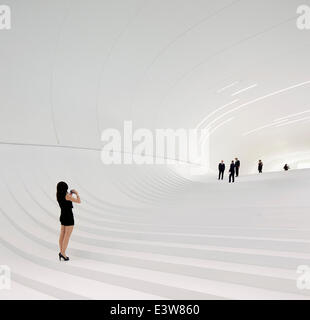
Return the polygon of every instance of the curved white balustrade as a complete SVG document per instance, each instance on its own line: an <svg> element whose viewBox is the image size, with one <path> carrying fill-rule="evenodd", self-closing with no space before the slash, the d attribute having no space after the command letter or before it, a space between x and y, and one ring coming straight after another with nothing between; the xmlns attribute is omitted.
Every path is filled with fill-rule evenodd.
<svg viewBox="0 0 310 320"><path fill-rule="evenodd" d="M169 167L139 166L105 166L101 164L99 152L86 150L74 150L60 148L1 145L1 174L1 258L11 268L13 285L10 293L0 292L1 297L20 298L30 289L29 298L81 298L150 299L154 298L205 299L221 298L236 299L246 298L271 299L285 298L292 299L307 298L307 293L296 288L296 268L310 260L309 250L310 242L308 224L309 197L307 197L310 171L304 170L240 177L235 185L228 184L227 179L219 183L212 175L204 181L191 181L178 176ZM72 260L68 264L57 262L57 243L59 228L59 209L55 199L55 185L60 180L64 180L81 192L82 204L74 207L76 225L68 252Z"/></svg>

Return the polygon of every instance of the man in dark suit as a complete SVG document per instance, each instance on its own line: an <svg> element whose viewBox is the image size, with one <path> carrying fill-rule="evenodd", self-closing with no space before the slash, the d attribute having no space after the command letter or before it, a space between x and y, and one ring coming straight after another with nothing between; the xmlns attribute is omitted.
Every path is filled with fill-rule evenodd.
<svg viewBox="0 0 310 320"><path fill-rule="evenodd" d="M236 177L240 176L239 175L240 162L238 158L235 158L235 169Z"/></svg>
<svg viewBox="0 0 310 320"><path fill-rule="evenodd" d="M229 177L229 182L230 184L232 180L233 183L235 179L234 180L235 176L235 164L233 160L230 165L229 174L230 172Z"/></svg>
<svg viewBox="0 0 310 320"><path fill-rule="evenodd" d="M219 180L221 180L219 179L223 180L225 168L225 164L223 160L219 163L218 167L219 173L218 181Z"/></svg>
<svg viewBox="0 0 310 320"><path fill-rule="evenodd" d="M258 171L260 174L261 172L262 174L263 164L262 160L259 160L258 165Z"/></svg>

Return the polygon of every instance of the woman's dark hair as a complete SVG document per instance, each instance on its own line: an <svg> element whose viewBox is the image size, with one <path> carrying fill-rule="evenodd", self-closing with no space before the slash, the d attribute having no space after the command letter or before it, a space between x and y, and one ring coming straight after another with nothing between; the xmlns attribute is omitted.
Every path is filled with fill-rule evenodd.
<svg viewBox="0 0 310 320"><path fill-rule="evenodd" d="M65 198L65 197L67 193L68 187L67 183L66 183L62 181L57 184L57 190L56 197L58 202L66 199Z"/></svg>

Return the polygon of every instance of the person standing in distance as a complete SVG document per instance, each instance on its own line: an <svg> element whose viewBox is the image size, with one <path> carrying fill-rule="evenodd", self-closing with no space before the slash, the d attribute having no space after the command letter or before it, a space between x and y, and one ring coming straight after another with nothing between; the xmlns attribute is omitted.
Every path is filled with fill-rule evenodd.
<svg viewBox="0 0 310 320"><path fill-rule="evenodd" d="M240 161L238 158L235 158L235 172L237 178L239 175Z"/></svg>
<svg viewBox="0 0 310 320"><path fill-rule="evenodd" d="M230 172L229 177L229 183L234 182L235 180L235 164L233 160L232 161L230 165L229 174Z"/></svg>
<svg viewBox="0 0 310 320"><path fill-rule="evenodd" d="M225 164L223 160L222 159L218 166L219 173L218 180L221 180L219 179L223 180L225 168Z"/></svg>
<svg viewBox="0 0 310 320"><path fill-rule="evenodd" d="M258 165L258 171L260 174L261 172L262 174L263 164L262 160L259 160Z"/></svg>

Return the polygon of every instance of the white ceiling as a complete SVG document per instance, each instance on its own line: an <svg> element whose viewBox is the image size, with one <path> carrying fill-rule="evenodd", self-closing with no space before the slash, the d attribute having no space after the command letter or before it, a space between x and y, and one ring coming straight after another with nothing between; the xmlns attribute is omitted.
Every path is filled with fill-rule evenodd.
<svg viewBox="0 0 310 320"><path fill-rule="evenodd" d="M195 128L200 122L203 128L211 124L210 151L210 168L215 168L218 161L223 158L227 161L236 156L241 157L245 172L253 170L258 159L262 158L266 162L278 159L271 168L275 169L288 157L298 153L298 159L305 161L305 155L309 150L309 113L300 113L310 109L309 99L310 77L309 69L310 31L298 29L296 25L297 16L296 12L301 0L282 0L240 1L224 0L211 1L201 0L142 0L41 1L30 0L26 1L7 1L12 11L12 30L0 32L0 71L1 103L0 134L2 142L67 145L100 148L100 134L103 129L110 127L122 128L124 120L133 120L135 127L158 128ZM272 126L274 120L293 115L287 125ZM258 130L246 135L250 131L266 126L265 130Z"/></svg>

